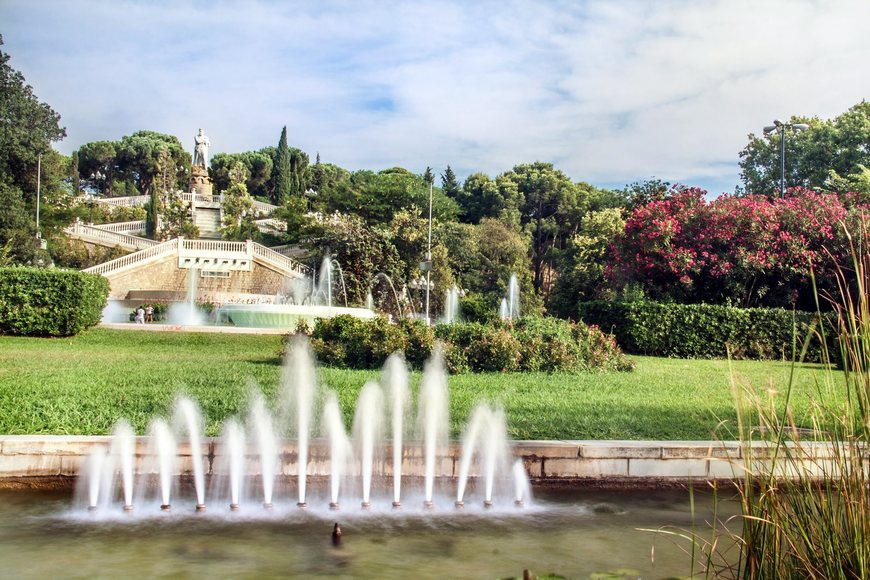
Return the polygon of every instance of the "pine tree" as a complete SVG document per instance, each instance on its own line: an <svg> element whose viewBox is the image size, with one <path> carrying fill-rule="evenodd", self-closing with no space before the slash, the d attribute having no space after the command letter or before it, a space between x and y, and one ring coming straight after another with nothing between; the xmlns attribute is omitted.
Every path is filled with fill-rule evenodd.
<svg viewBox="0 0 870 580"><path fill-rule="evenodd" d="M435 177L433 171L431 167L427 166L427 167L423 175L423 178L426 183L430 185L434 184Z"/></svg>
<svg viewBox="0 0 870 580"><path fill-rule="evenodd" d="M287 130L285 125L282 130L278 145L276 156L273 166L272 176L274 185L273 196L273 203L277 205L283 205L289 197L292 191L291 176L291 158L287 142Z"/></svg>
<svg viewBox="0 0 870 580"><path fill-rule="evenodd" d="M441 176L442 186L442 190L445 195L453 199L457 199L461 192L460 186L453 171L448 164L445 171Z"/></svg>

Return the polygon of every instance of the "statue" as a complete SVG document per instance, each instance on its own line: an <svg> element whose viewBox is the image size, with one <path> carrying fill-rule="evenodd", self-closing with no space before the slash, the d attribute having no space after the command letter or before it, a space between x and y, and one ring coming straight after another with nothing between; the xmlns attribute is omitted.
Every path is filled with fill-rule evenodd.
<svg viewBox="0 0 870 580"><path fill-rule="evenodd" d="M207 168L208 164L208 150L210 146L210 142L208 138L204 133L204 129L200 128L198 133L195 138L195 148L193 158L193 167L197 166Z"/></svg>

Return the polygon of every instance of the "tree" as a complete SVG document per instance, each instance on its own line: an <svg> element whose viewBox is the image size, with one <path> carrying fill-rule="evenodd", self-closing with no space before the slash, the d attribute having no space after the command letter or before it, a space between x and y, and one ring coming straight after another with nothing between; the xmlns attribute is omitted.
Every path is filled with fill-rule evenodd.
<svg viewBox="0 0 870 580"><path fill-rule="evenodd" d="M160 231L154 231L155 239L166 239L182 236L188 238L199 238L199 229L193 222L189 204L182 200L176 187L176 168L167 148L160 152L158 159L158 165L152 189L152 197L148 207L154 206L158 208L160 217ZM146 232L149 228L150 220L146 218Z"/></svg>
<svg viewBox="0 0 870 580"><path fill-rule="evenodd" d="M522 201L519 207L521 225L531 240L530 251L535 290L542 293L546 297L555 278L555 263L571 236L575 234L581 218L586 209L585 197L564 173L555 169L551 163L536 162L517 166L503 176L516 185L518 196Z"/></svg>
<svg viewBox="0 0 870 580"><path fill-rule="evenodd" d="M451 167L448 165L445 170L445 172L441 175L442 189L443 193L448 197L455 200L459 198L461 192L461 188Z"/></svg>
<svg viewBox="0 0 870 580"><path fill-rule="evenodd" d="M287 142L287 133L286 126L284 126L281 133L278 144L272 170L273 191L272 200L275 205L283 205L285 201L289 198L292 189L291 180L291 160Z"/></svg>
<svg viewBox="0 0 870 580"><path fill-rule="evenodd" d="M813 189L828 189L827 181L831 171L841 176L855 173L860 165L870 167L870 103L863 101L831 120L792 116L789 122L809 124L809 129L797 134L786 129L786 188L798 186ZM739 154L742 180L747 194L763 194L770 198L778 196L781 170L780 131L775 131L765 135L750 134L748 144Z"/></svg>
<svg viewBox="0 0 870 580"><path fill-rule="evenodd" d="M306 230L305 235L307 247L321 254L330 254L340 265L350 304L363 304L369 288L378 273L384 273L394 280L400 280L404 266L387 233L380 229L368 227L360 217L335 213L330 216L313 221Z"/></svg>
<svg viewBox="0 0 870 580"><path fill-rule="evenodd" d="M425 182L430 185L433 185L435 177L433 171L431 167L427 166L425 171L422 177Z"/></svg>
<svg viewBox="0 0 870 580"><path fill-rule="evenodd" d="M116 143L108 141L97 141L82 145L78 150L78 174L91 191L98 191L101 195L111 196L113 192L113 183L115 176L117 151Z"/></svg>
<svg viewBox="0 0 870 580"><path fill-rule="evenodd" d="M627 185L624 189L619 192L624 198L628 209L632 210L637 207L645 205L653 201L660 201L667 198L671 193L672 183L653 177L647 180L635 182Z"/></svg>
<svg viewBox="0 0 870 580"><path fill-rule="evenodd" d="M116 146L117 156L117 170L134 183L142 195L151 195L153 182L158 171L161 152L165 150L169 157L169 165L174 168L182 167L182 171L173 171L171 177L173 184L177 187L182 177L184 169L190 170L190 156L184 149L177 137L151 131L139 131L129 136L124 136Z"/></svg>
<svg viewBox="0 0 870 580"><path fill-rule="evenodd" d="M248 176L247 170L242 162L236 162L230 173L231 185L224 191L222 208L223 218L222 238L226 240L240 240L255 239L259 233L254 218L253 201L248 194L245 183Z"/></svg>
<svg viewBox="0 0 870 580"><path fill-rule="evenodd" d="M249 194L254 197L270 198L269 187L272 175L273 162L272 153L277 149L269 147L260 150L234 154L228 153L218 153L213 156L210 163L209 174L217 191L222 192L230 186L230 171L236 162L241 162L245 167L248 175L245 184Z"/></svg>
<svg viewBox="0 0 870 580"><path fill-rule="evenodd" d="M49 105L39 101L21 73L9 66L10 56L0 50L0 248L1 260L12 263L47 264L50 260L37 242L34 219L37 184L37 168L40 155L44 164L40 187L47 199L59 200L59 193L69 192L62 187L67 176L66 160L51 149L51 143L62 139L67 133L60 125L60 117ZM0 47L4 43L0 35Z"/></svg>
<svg viewBox="0 0 870 580"><path fill-rule="evenodd" d="M474 173L466 179L461 190L458 194L457 200L461 208L463 220L468 223L479 223L484 217L498 217L515 227L520 228L519 209L521 198L516 183L501 174L494 180L482 173Z"/></svg>
<svg viewBox="0 0 870 580"><path fill-rule="evenodd" d="M548 308L559 316L568 318L576 316L578 302L601 298L605 285L605 272L608 262L610 246L621 237L625 225L620 208L606 208L598 211L591 211L583 216L579 230L570 240L559 266L560 273L548 303Z"/></svg>
<svg viewBox="0 0 870 580"><path fill-rule="evenodd" d="M0 50L0 127L0 176L29 195L35 192L35 180L38 154L47 152L51 143L63 139L66 135L66 129L60 126L60 116L47 104L39 101L33 92L33 88L25 82L23 75L9 66L10 56ZM4 45L1 35L0 37L0 46Z"/></svg>

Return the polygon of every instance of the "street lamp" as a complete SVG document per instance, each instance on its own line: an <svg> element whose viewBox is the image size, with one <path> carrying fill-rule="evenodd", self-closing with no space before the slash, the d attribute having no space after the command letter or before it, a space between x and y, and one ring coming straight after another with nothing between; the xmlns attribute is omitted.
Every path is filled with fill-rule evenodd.
<svg viewBox="0 0 870 580"><path fill-rule="evenodd" d="M418 279L412 279L407 286L413 290L418 290L422 293L425 289L426 303L426 323L429 324L428 311L428 300L430 291L434 288L434 283L428 279L428 271L426 277L421 275ZM421 268L425 264L425 262L420 264Z"/></svg>
<svg viewBox="0 0 870 580"><path fill-rule="evenodd" d="M786 128L790 128L796 133L809 129L809 125L801 123L790 123L775 119L772 125L764 127L764 134L767 135L779 130L781 145L781 168L780 191L780 197L784 199L785 187L785 132Z"/></svg>

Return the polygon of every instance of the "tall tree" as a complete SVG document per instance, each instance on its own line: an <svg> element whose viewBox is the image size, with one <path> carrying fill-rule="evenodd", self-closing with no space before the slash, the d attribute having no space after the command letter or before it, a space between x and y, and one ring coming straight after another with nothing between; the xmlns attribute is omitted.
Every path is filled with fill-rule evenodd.
<svg viewBox="0 0 870 580"><path fill-rule="evenodd" d="M435 177L432 168L428 165L423 175L423 179L426 183L430 185L434 184Z"/></svg>
<svg viewBox="0 0 870 580"><path fill-rule="evenodd" d="M562 172L555 169L551 163L536 162L516 166L513 170L504 174L505 179L515 184L521 204L519 208L521 225L531 240L530 251L535 290L547 296L556 276L555 264L571 236L576 233L581 217L586 209L586 195Z"/></svg>
<svg viewBox="0 0 870 580"><path fill-rule="evenodd" d="M290 195L292 190L291 179L291 159L287 141L287 130L285 125L281 133L278 144L272 171L273 191L272 200L275 205L283 205Z"/></svg>
<svg viewBox="0 0 870 580"><path fill-rule="evenodd" d="M155 177L158 172L159 162L161 151L166 150L169 156L171 166L175 168L180 167L189 169L191 161L190 156L183 147L177 137L151 131L140 131L125 137L116 145L117 155L117 170L133 181L142 195L150 195ZM176 184L181 179L182 171L171 175Z"/></svg>
<svg viewBox="0 0 870 580"><path fill-rule="evenodd" d="M6 259L15 262L40 263L44 261L36 256L41 252L34 235L29 205L35 205L38 158L51 156L50 144L66 136L66 131L60 124L60 115L34 95L32 87L26 84L24 76L9 65L10 56L0 50L0 199L0 249L5 248ZM51 188L56 184L42 181L42 187ZM4 43L0 35L0 47ZM57 175L60 181L65 175Z"/></svg>
<svg viewBox="0 0 870 580"><path fill-rule="evenodd" d="M460 185L452 168L448 164L445 171L441 176L442 190L447 197L453 199L458 199L461 193Z"/></svg>

